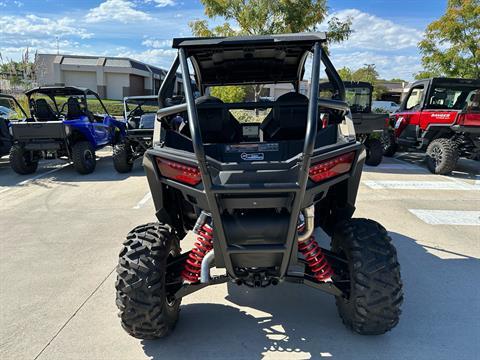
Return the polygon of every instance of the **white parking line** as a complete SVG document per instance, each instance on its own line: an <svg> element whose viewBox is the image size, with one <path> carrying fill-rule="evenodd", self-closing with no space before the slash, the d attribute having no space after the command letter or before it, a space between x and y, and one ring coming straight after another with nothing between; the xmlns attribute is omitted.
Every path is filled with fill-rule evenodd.
<svg viewBox="0 0 480 360"><path fill-rule="evenodd" d="M453 181L407 181L385 180L366 180L361 182L372 189L385 189L408 190L450 190L475 191L480 191L480 184L470 184L459 180Z"/></svg>
<svg viewBox="0 0 480 360"><path fill-rule="evenodd" d="M39 174L31 178L29 178L18 183L0 190L0 193L2 193L20 186L24 186L31 182L32 182L45 176L51 174L71 165L73 163L65 163L67 164L63 164L59 165L53 169L41 174Z"/></svg>
<svg viewBox="0 0 480 360"><path fill-rule="evenodd" d="M139 209L143 207L152 197L150 192L146 194L145 195L133 208L134 209Z"/></svg>
<svg viewBox="0 0 480 360"><path fill-rule="evenodd" d="M403 163L383 163L377 166L370 166L366 165L363 167L367 170L405 170L421 172L426 172L426 170L416 165L414 165L402 162Z"/></svg>
<svg viewBox="0 0 480 360"><path fill-rule="evenodd" d="M408 209L410 212L426 223L432 225L461 225L480 226L480 211L465 211L443 210L436 210L414 209Z"/></svg>

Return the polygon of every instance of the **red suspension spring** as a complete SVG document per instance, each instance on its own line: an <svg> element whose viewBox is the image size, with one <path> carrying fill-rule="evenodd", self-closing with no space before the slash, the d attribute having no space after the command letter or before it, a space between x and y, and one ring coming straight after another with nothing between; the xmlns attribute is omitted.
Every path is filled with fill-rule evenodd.
<svg viewBox="0 0 480 360"><path fill-rule="evenodd" d="M204 224L201 228L197 233L197 239L186 261L184 269L181 274L184 279L185 280L193 283L198 281L200 276L201 270L201 264L203 259L208 252L213 249L213 229L209 224Z"/></svg>
<svg viewBox="0 0 480 360"><path fill-rule="evenodd" d="M310 238L302 242L299 242L298 248L305 258L306 261L316 280L319 281L326 281L330 280L334 273L328 261L312 235Z"/></svg>

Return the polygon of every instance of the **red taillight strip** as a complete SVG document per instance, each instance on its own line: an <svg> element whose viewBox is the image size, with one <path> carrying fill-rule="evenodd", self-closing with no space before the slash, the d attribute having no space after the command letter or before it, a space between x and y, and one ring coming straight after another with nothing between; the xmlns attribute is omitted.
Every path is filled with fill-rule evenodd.
<svg viewBox="0 0 480 360"><path fill-rule="evenodd" d="M351 152L345 154L322 161L311 166L309 170L309 176L312 181L317 182L323 181L329 178L342 174L347 173L351 168L353 162L355 158L355 152Z"/></svg>
<svg viewBox="0 0 480 360"><path fill-rule="evenodd" d="M162 175L167 178L171 179L190 185L197 185L201 180L201 174L197 166L192 166L166 159L158 157L156 157L156 162L159 170Z"/></svg>

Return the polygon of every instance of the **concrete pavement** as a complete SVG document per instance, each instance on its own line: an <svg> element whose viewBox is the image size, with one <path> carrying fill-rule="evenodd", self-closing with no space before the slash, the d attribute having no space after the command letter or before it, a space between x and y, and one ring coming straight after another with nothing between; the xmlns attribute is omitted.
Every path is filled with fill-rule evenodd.
<svg viewBox="0 0 480 360"><path fill-rule="evenodd" d="M462 161L454 176L430 175L414 155L400 155L400 159L387 159L377 168L367 167L363 175L355 216L376 219L388 229L398 250L405 290L405 301L400 324L387 335L375 337L358 336L345 329L337 315L333 298L316 290L290 284L262 289L252 289L230 285L211 286L184 299L178 327L170 337L159 341L142 341L129 337L120 326L115 303L114 272L121 243L126 233L136 225L154 220L153 207L140 163L129 175L116 174L107 151L101 153L96 172L86 176L78 175L70 165L57 170L46 162L35 179L29 180L12 173L4 159L0 160L0 200L2 215L0 219L0 359L276 359L317 358L352 359L474 359L480 351L480 291L477 286L480 269L480 227L476 225L431 225L412 213L411 209L480 212L480 191L477 187L480 176L478 162ZM317 231L319 242L326 246L328 240ZM191 239L186 239L185 250L190 247ZM413 181L418 188L410 188Z"/></svg>

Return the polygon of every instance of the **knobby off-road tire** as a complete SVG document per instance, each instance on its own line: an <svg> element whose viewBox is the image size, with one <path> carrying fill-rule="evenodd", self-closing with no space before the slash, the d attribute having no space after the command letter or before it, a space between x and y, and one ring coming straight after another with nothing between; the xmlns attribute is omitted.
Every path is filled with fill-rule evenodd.
<svg viewBox="0 0 480 360"><path fill-rule="evenodd" d="M383 156L383 147L382 143L379 139L373 138L369 139L368 138L365 144L367 154L366 158L365 163L370 166L377 166L381 163Z"/></svg>
<svg viewBox="0 0 480 360"><path fill-rule="evenodd" d="M400 307L403 301L402 283L396 251L385 229L379 224L374 221L366 219L351 219L340 224L336 228L332 240L332 251L344 255L349 261L349 274L346 274L350 281L349 297L336 297L336 303L339 314L346 326L358 333L364 335L376 335L385 333L397 325L401 311ZM338 275L333 280L340 280Z"/></svg>
<svg viewBox="0 0 480 360"><path fill-rule="evenodd" d="M118 173L127 173L131 171L133 166L132 154L129 146L125 143L121 143L114 146L113 151L113 159L114 167Z"/></svg>
<svg viewBox="0 0 480 360"><path fill-rule="evenodd" d="M428 145L426 153L427 157L427 165L430 171L435 174L439 174L443 175L451 173L455 168L459 158L459 154L458 150L457 145L454 141L446 138L440 138L434 140Z"/></svg>
<svg viewBox="0 0 480 360"><path fill-rule="evenodd" d="M119 256L119 263L117 268L116 297L116 302L121 320L122 326L130 335L140 339L152 339L165 337L173 330L178 320L181 299L175 300L170 299L165 287L167 275L167 259L169 255L174 256L180 254L179 243L171 232L170 226L157 223L151 223L144 225L138 226L129 233Z"/></svg>
<svg viewBox="0 0 480 360"><path fill-rule="evenodd" d="M96 165L96 159L95 150L93 146L87 141L79 141L73 145L72 150L72 158L74 167L77 172L84 175L92 173L95 169Z"/></svg>
<svg viewBox="0 0 480 360"><path fill-rule="evenodd" d="M29 152L25 151L23 147L19 145L13 145L10 150L9 159L10 164L12 169L17 173L21 175L25 175L34 173L38 167L38 161L31 161Z"/></svg>

